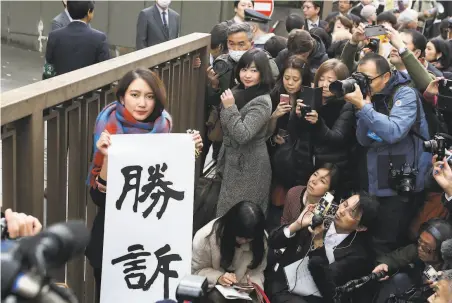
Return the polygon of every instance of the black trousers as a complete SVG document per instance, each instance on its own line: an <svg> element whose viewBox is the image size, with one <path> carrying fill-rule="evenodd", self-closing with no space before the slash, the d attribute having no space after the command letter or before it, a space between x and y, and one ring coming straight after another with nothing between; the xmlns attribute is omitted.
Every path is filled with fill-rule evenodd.
<svg viewBox="0 0 452 303"><path fill-rule="evenodd" d="M377 197L379 204L378 216L377 217L374 225L369 230L372 235L372 241L373 247L377 255L385 254L410 243L408 237L409 227L413 219L417 214L425 199L424 191L420 193L416 193L408 197L395 196L389 197Z"/></svg>
<svg viewBox="0 0 452 303"><path fill-rule="evenodd" d="M100 295L101 283L102 269L100 268L93 268L95 283L96 289L95 287L96 292L95 297L95 302L98 303L100 302Z"/></svg>
<svg viewBox="0 0 452 303"><path fill-rule="evenodd" d="M388 298L392 295L397 295L395 296L403 295L407 291L411 289L415 285L419 285L421 281L421 273L416 269L409 269L405 271L397 273L388 280L381 283L381 285L375 300L373 301L376 303L385 303Z"/></svg>
<svg viewBox="0 0 452 303"><path fill-rule="evenodd" d="M295 294L293 294L288 291L284 291L277 294L273 295L271 299L271 303L322 303L323 299L320 297L312 296L302 297Z"/></svg>

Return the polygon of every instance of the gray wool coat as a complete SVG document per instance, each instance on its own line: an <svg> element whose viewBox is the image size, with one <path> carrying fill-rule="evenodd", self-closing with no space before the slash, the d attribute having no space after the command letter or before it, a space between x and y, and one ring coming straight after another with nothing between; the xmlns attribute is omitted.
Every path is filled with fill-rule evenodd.
<svg viewBox="0 0 452 303"><path fill-rule="evenodd" d="M217 217L224 215L230 208L239 202L244 200L251 201L260 205L265 215L269 199L269 194L272 174L269 155L267 150L266 141L268 139L267 130L272 111L271 97L267 94L256 97L250 101L239 111L236 105L221 110L220 116L223 133L223 144L219 155L218 166L223 178L217 206Z"/></svg>

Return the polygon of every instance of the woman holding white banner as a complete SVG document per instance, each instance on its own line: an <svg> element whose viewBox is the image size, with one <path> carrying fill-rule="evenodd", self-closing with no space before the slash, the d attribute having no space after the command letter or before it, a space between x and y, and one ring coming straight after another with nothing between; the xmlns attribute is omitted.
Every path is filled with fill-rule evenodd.
<svg viewBox="0 0 452 303"><path fill-rule="evenodd" d="M265 226L265 217L260 207L253 202L243 201L235 205L223 216L210 222L198 231L195 236L193 242L192 267L192 274L206 276L209 284L209 301L217 303L226 301L221 293L230 288L240 286L251 291L256 287L263 289L264 277L264 269L266 268L267 246L264 230ZM212 289L218 285L217 289Z"/></svg>
<svg viewBox="0 0 452 303"><path fill-rule="evenodd" d="M165 88L163 83L155 73L147 69L139 68L127 73L118 83L116 95L118 100L106 106L99 114L96 120L94 135L95 144L93 153L92 162L87 182L91 186L90 194L93 201L99 208L93 223L90 242L85 253L93 268L96 285L97 303L99 301L102 267L103 246L107 181L108 149L111 144L110 135L115 134L135 134L170 133L172 126L171 116L165 109L167 101ZM202 140L198 132L194 131L193 137L198 153L202 148Z"/></svg>
<svg viewBox="0 0 452 303"><path fill-rule="evenodd" d="M217 206L217 217L224 215L230 208L240 201L245 200L257 203L265 214L268 206L269 194L271 179L271 170L270 161L266 145L268 124L272 113L272 102L269 94L273 84L273 79L268 57L264 51L257 49L252 49L243 54L236 67L236 78L240 84L231 90L227 90L221 95L222 107L220 114L223 133L223 144L218 159L219 170L223 178Z"/></svg>

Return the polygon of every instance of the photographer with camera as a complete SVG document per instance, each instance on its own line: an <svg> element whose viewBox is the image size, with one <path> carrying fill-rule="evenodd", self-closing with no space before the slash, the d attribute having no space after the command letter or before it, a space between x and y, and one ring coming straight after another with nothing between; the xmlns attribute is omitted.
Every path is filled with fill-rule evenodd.
<svg viewBox="0 0 452 303"><path fill-rule="evenodd" d="M315 205L307 205L296 221L279 227L270 234L268 242L271 249L285 249L278 261L266 278L266 291L272 303L312 302L332 302L336 286L344 284L350 280L363 276L372 264L366 249L367 235L366 230L372 223L377 214L378 203L365 192L352 196L340 204L329 228L326 230L322 222L317 227L313 222Z"/></svg>
<svg viewBox="0 0 452 303"><path fill-rule="evenodd" d="M437 272L443 270L445 266L441 251L442 242L452 238L452 227L447 221L435 218L428 221L421 226L417 243L409 245L377 258L378 266L372 271L375 273L384 271L389 274L380 281L386 281L381 284L377 297L376 303L384 302L393 295L397 298L401 299L405 297L405 293L413 287L420 290L418 296L427 298L430 294L429 287L422 289L422 285L432 283L438 275Z"/></svg>
<svg viewBox="0 0 452 303"><path fill-rule="evenodd" d="M368 148L367 155L367 169L369 188L370 193L376 195L380 204L380 209L377 223L371 232L374 237L374 248L378 254L389 252L403 245L407 240L407 232L409 224L424 200L424 181L426 173L430 164L431 154L424 152L423 141L411 132L412 129L425 138L429 137L428 128L423 108L415 90L407 86L408 80L404 75L397 71L392 72L386 59L380 55L368 53L359 62L357 72L349 79L331 84L330 89L338 95L344 95L344 99L355 106L357 119L357 139L361 145Z"/></svg>

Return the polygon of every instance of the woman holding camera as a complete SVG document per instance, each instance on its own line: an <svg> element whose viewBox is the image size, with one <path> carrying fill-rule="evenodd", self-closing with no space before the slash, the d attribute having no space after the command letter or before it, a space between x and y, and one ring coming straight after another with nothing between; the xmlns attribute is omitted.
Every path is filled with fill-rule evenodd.
<svg viewBox="0 0 452 303"><path fill-rule="evenodd" d="M350 183L352 176L349 165L349 159L351 155L352 148L355 144L355 120L353 107L343 100L337 98L330 92L329 87L331 83L337 80L343 80L347 78L349 74L347 67L340 61L336 59L329 59L321 65L316 73L313 86L322 88L322 106L316 110L305 111L306 103L302 100L297 100L296 113L298 119L292 119L289 123L289 132L297 141L294 146L294 150L296 154L294 158L294 165L296 172L296 185L306 185L310 176L314 171L314 167L318 167L325 163L333 163L340 167L342 178L346 183ZM351 184L341 184L342 189L350 189Z"/></svg>
<svg viewBox="0 0 452 303"><path fill-rule="evenodd" d="M196 234L193 241L192 268L192 274L207 277L210 290L218 284L224 286L231 286L235 284L241 284L244 289L253 289L253 282L263 289L264 279L263 271L266 267L267 244L265 234L265 217L260 206L252 202L242 201L236 204L221 217L212 221L199 230ZM228 302L218 291L214 290L208 295L211 302Z"/></svg>
<svg viewBox="0 0 452 303"><path fill-rule="evenodd" d="M99 114L96 120L94 135L95 146L87 182L90 186L90 194L93 201L98 207L98 211L93 223L90 240L85 253L93 268L96 285L97 303L99 301L102 267L105 209L107 185L108 150L111 144L110 135L115 134L147 134L170 133L172 125L171 115L165 110L166 102L166 92L163 83L154 72L147 69L139 68L127 73L118 83L116 94L118 100L106 106ZM202 150L202 140L198 132L194 132L193 139L198 151Z"/></svg>
<svg viewBox="0 0 452 303"><path fill-rule="evenodd" d="M220 151L218 163L218 169L223 178L217 206L217 217L224 215L227 211L239 201L245 200L254 202L261 206L264 213L267 209L270 184L271 180L271 170L269 157L266 145L268 124L270 119L272 106L269 93L273 84L273 79L267 54L259 49L250 49L240 59L236 68L236 75L239 85L230 90L226 90L221 96L222 105L220 116L223 133L223 145Z"/></svg>

